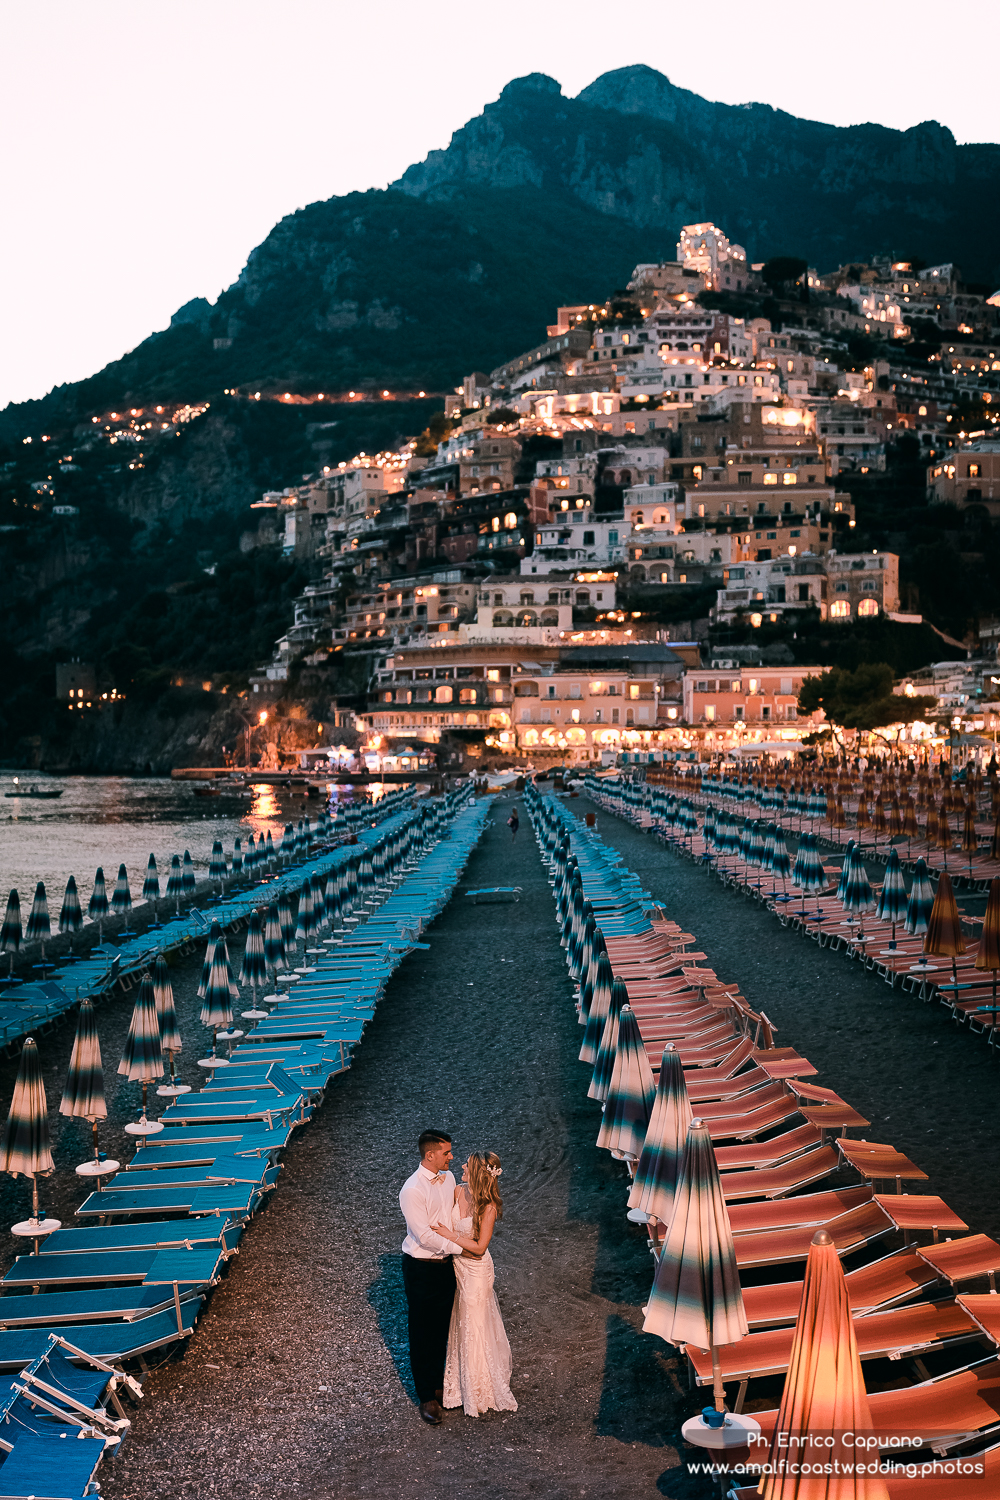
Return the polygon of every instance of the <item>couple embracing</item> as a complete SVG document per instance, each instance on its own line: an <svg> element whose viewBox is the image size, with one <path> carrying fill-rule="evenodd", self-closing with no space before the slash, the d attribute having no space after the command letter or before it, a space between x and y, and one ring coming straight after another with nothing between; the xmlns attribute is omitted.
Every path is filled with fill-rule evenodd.
<svg viewBox="0 0 1000 1500"><path fill-rule="evenodd" d="M408 1230L402 1246L403 1281L407 1300L410 1361L421 1417L428 1425L440 1425L443 1408L463 1407L466 1415L476 1416L487 1410L517 1410L517 1403L510 1391L511 1353L494 1290L494 1268L488 1245L504 1210L498 1184L502 1169L495 1152L472 1152L463 1166L461 1185L448 1168L453 1156L450 1135L429 1129L419 1137L420 1165L403 1186L398 1197Z"/></svg>

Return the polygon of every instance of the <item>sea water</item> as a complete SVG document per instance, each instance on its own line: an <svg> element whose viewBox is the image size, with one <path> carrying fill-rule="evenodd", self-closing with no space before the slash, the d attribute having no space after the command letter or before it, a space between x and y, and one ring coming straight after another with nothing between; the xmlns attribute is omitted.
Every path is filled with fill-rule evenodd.
<svg viewBox="0 0 1000 1500"><path fill-rule="evenodd" d="M109 900L121 862L126 865L133 903L139 905L149 853L154 853L164 893L172 855L189 850L198 880L206 878L213 841L219 838L229 856L238 837L245 853L248 834L260 837L270 831L275 849L279 848L285 825L308 815L313 826L331 793L321 784L319 797L305 797L304 788L252 783L212 798L195 795L199 783L161 778L58 776L11 770L0 775L0 791L5 793L36 786L41 790L62 788L62 796L51 801L20 796L0 799L0 915L10 889L17 888L25 921L38 880L44 881L54 927L69 874L74 875L85 914L97 866L103 867ZM352 788L333 788L333 794L350 800Z"/></svg>

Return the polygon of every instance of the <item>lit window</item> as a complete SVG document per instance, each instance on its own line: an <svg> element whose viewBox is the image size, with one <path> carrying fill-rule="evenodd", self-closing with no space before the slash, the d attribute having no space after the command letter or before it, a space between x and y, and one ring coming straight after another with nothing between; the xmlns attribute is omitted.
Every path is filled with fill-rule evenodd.
<svg viewBox="0 0 1000 1500"><path fill-rule="evenodd" d="M777 485L778 481L778 477L776 473L770 472L766 472L763 477L763 481L764 485Z"/></svg>
<svg viewBox="0 0 1000 1500"><path fill-rule="evenodd" d="M831 605L830 612L831 618L836 619L848 618L850 614L850 606L847 600L837 600Z"/></svg>
<svg viewBox="0 0 1000 1500"><path fill-rule="evenodd" d="M858 606L858 615L867 617L876 616L879 612L879 606L876 600L872 599L862 599ZM835 604L834 608L838 607Z"/></svg>
<svg viewBox="0 0 1000 1500"><path fill-rule="evenodd" d="M782 477L784 485L793 485L797 483L797 474L793 471L785 471Z"/></svg>

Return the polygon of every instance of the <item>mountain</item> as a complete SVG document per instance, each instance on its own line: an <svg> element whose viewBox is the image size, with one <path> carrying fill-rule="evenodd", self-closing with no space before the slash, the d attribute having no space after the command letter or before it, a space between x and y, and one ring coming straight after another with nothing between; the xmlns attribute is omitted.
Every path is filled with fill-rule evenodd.
<svg viewBox="0 0 1000 1500"><path fill-rule="evenodd" d="M639 66L608 72L571 100L551 78L536 73L510 83L496 101L387 190L356 193L313 204L284 218L250 255L242 274L213 305L198 297L177 312L170 325L95 376L0 412L0 438L9 440L119 404L199 398L225 388L449 391L467 369L487 369L539 340L558 303L598 300L623 285L636 261L672 257L680 224L711 217L758 260L782 253L800 255L822 270L882 251L934 261L958 259L968 279L1000 285L1000 145L957 145L947 128L929 121L902 132L869 123L845 128L803 120L761 104L725 106L678 88L651 68Z"/></svg>

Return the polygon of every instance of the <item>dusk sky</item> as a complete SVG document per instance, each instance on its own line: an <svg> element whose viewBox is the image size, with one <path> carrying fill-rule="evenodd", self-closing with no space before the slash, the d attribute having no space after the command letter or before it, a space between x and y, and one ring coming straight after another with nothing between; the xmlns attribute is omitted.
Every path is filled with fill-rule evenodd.
<svg viewBox="0 0 1000 1500"><path fill-rule="evenodd" d="M385 186L496 97L510 79L534 70L549 73L573 96L604 71L640 62L666 73L678 85L727 103L762 101L801 116L846 125L870 120L901 129L936 117L962 142L997 140L994 90L959 67L940 67L935 5L911 6L905 27L875 13L778 7L772 12L722 0L704 10L666 0L632 14L585 0L526 9L473 12L409 3L300 3L279 7L256 0L176 0L169 8L56 0L18 7L4 6L5 81L0 106L4 129L0 404L42 395L54 384L87 376L167 324L173 311L195 295L215 299L278 219L304 204L355 189ZM975 0L961 8L961 49L994 32L995 7Z"/></svg>

